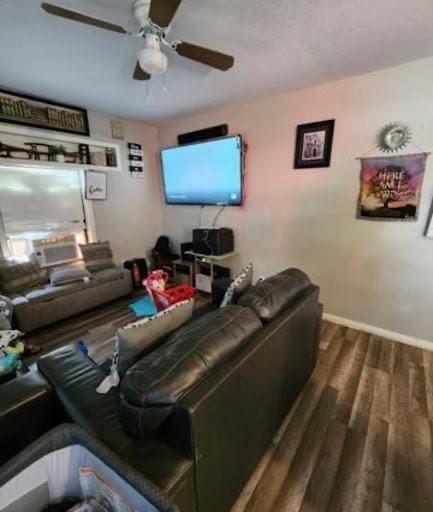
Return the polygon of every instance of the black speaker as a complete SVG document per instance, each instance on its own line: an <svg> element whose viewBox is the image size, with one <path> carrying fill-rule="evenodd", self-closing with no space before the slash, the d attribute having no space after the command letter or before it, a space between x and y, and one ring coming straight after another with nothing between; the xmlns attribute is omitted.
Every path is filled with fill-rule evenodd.
<svg viewBox="0 0 433 512"><path fill-rule="evenodd" d="M193 249L195 253L206 255L221 255L232 252L234 249L234 237L233 232L230 228L216 227L210 227L208 228L199 228L193 229Z"/></svg>
<svg viewBox="0 0 433 512"><path fill-rule="evenodd" d="M200 141L208 140L221 137L228 135L228 124L220 125L204 129L186 133L178 135L178 144L183 145L192 143Z"/></svg>

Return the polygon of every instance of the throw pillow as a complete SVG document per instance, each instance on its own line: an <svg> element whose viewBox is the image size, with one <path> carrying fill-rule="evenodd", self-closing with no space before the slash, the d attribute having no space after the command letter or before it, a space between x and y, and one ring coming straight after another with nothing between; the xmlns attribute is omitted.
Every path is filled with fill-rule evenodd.
<svg viewBox="0 0 433 512"><path fill-rule="evenodd" d="M87 269L91 272L115 267L113 260L113 256L109 241L104 242L99 242L86 244L84 245L80 244L80 249Z"/></svg>
<svg viewBox="0 0 433 512"><path fill-rule="evenodd" d="M234 303L239 295L240 295L252 285L253 273L253 264L249 263L236 277L227 290L222 301L220 305L221 308Z"/></svg>
<svg viewBox="0 0 433 512"><path fill-rule="evenodd" d="M0 295L0 330L10 330L12 324L13 304L12 300L7 297Z"/></svg>
<svg viewBox="0 0 433 512"><path fill-rule="evenodd" d="M36 260L23 263L11 262L3 262L0 266L0 290L5 294L19 293L32 288L48 283L48 276L46 270L41 268Z"/></svg>
<svg viewBox="0 0 433 512"><path fill-rule="evenodd" d="M71 268L60 268L53 271L50 275L50 282L51 286L58 286L76 282L81 281L87 281L91 278L91 274L87 269Z"/></svg>
<svg viewBox="0 0 433 512"><path fill-rule="evenodd" d="M163 338L187 322L192 316L194 305L194 299L189 299L178 303L155 315L132 323L118 330L115 351L109 376L98 387L97 392L102 393L108 392L113 386L117 386L120 380L125 374L129 367L155 348Z"/></svg>

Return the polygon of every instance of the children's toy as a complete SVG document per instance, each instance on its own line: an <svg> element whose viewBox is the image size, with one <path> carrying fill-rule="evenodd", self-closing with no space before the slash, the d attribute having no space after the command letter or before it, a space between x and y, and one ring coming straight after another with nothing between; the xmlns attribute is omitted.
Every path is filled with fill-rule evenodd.
<svg viewBox="0 0 433 512"><path fill-rule="evenodd" d="M19 355L8 351L6 349L0 351L0 377L5 377L3 376L9 375L13 373L17 370L20 365Z"/></svg>
<svg viewBox="0 0 433 512"><path fill-rule="evenodd" d="M23 342L19 341L19 338L24 334L17 330L2 330L0 333L0 378L14 373L18 369L21 363L20 358L21 355L24 351L25 347Z"/></svg>
<svg viewBox="0 0 433 512"><path fill-rule="evenodd" d="M161 311L176 303L189 299L195 296L196 289L189 285L182 285L166 288L166 283L169 276L164 270L154 270L143 282L158 311Z"/></svg>
<svg viewBox="0 0 433 512"><path fill-rule="evenodd" d="M146 288L149 294L151 295L151 292L155 290L160 291L164 291L169 277L167 272L163 270L153 270L149 275L143 282L143 284Z"/></svg>
<svg viewBox="0 0 433 512"><path fill-rule="evenodd" d="M88 355L89 351L89 349L87 344L84 340L80 340L76 342L76 346L77 350L81 351L83 354Z"/></svg>

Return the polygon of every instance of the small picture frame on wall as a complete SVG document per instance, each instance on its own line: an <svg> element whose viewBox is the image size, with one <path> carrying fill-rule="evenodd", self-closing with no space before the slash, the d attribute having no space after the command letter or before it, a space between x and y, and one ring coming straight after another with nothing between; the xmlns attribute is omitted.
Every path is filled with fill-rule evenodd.
<svg viewBox="0 0 433 512"><path fill-rule="evenodd" d="M124 140L124 125L122 121L118 119L111 119L110 122L112 137L114 139L120 140Z"/></svg>
<svg viewBox="0 0 433 512"><path fill-rule="evenodd" d="M330 166L333 137L335 120L327 120L323 121L299 125L297 127L295 156L294 167L296 169L317 168Z"/></svg>
<svg viewBox="0 0 433 512"><path fill-rule="evenodd" d="M85 198L88 200L107 200L107 174L102 171L86 171L85 176Z"/></svg>

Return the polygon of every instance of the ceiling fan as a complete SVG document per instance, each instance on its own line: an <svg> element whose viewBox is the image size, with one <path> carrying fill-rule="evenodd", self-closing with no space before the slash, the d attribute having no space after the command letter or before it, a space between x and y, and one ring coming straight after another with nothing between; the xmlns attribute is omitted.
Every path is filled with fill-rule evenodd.
<svg viewBox="0 0 433 512"><path fill-rule="evenodd" d="M162 50L162 46L175 54L223 71L230 69L234 63L234 57L213 50L182 41L168 41L167 36L172 21L182 0L134 0L131 13L132 25L136 27L134 31L129 31L121 26L46 2L41 4L42 9L50 14L121 34L136 36L144 39L144 48L140 50L136 67L132 77L136 80L149 80L151 76L164 73L167 69L167 56Z"/></svg>

